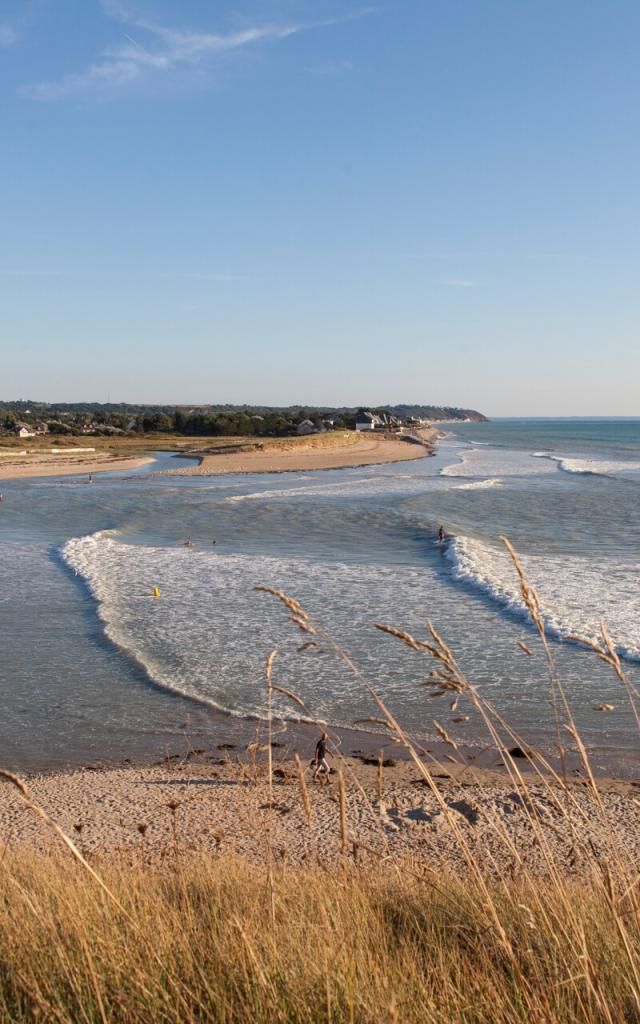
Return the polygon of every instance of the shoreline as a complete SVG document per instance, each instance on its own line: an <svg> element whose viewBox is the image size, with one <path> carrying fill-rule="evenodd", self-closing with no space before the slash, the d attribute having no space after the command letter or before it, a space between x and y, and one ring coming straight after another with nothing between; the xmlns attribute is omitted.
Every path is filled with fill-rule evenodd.
<svg viewBox="0 0 640 1024"><path fill-rule="evenodd" d="M119 744L98 754L86 751L65 762L29 757L25 763L0 761L0 767L16 772L26 779L63 777L78 772L89 773L128 770L145 770L173 760L186 762L219 748L233 750L235 756L243 756L257 743L263 746L268 720L257 716L237 716L194 699L194 703L205 716L204 720L170 731L162 730L135 736L128 748ZM334 747L342 755L377 759L380 753L401 763L409 763L412 757L399 740L391 736L389 732L320 720L273 717L273 758L279 760L298 750L304 762L304 751L312 753L319 731L326 729L330 733ZM457 741L457 759L452 758L450 746L434 733L422 737L409 730L408 735L417 753L442 773L462 771L498 780L508 780L508 772L497 749L478 733ZM637 787L640 799L640 757L613 757L619 748L586 747L592 774L598 783L623 787ZM562 763L556 751L553 737L524 735L516 728L512 745L521 742L528 753L516 754L518 769L527 776L537 771L548 774L545 763L559 776L563 774ZM564 747L564 770L567 780L584 778L583 762L578 750ZM192 698L159 687L159 693L191 703Z"/></svg>

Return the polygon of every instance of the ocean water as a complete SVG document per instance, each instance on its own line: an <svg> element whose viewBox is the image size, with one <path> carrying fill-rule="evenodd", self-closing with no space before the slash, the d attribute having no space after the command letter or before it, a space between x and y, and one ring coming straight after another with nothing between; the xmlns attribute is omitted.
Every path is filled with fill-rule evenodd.
<svg viewBox="0 0 640 1024"><path fill-rule="evenodd" d="M275 680L301 697L304 709L279 694L275 707L284 722L300 717L371 730L366 720L378 714L368 693L325 643L300 651L308 637L297 631L278 602L254 588L265 585L291 593L345 650L412 734L425 743L434 737L434 718L471 748L485 743L480 726L462 700L455 717L469 712L469 721L453 723L447 697L432 699L424 685L434 664L374 628L379 621L425 636L428 618L443 635L471 682L534 744L553 746L553 723L545 659L521 600L516 572L499 536L510 537L538 594L555 664L597 766L625 774L637 772L640 745L623 687L607 665L569 638L577 635L596 639L603 619L632 682L640 677L640 420L506 420L450 427L432 459L349 470L209 478L170 475L186 461L164 453L142 470L77 478L3 482L4 501L0 506L0 614L3 654L0 664L0 763L22 770L141 756L187 732L191 740L226 722L229 735L239 735L266 713L262 667L267 653L276 647ZM441 522L449 538L443 546L435 540ZM611 713L594 711L602 702L615 706ZM520 639L535 653L529 658L517 644Z"/></svg>

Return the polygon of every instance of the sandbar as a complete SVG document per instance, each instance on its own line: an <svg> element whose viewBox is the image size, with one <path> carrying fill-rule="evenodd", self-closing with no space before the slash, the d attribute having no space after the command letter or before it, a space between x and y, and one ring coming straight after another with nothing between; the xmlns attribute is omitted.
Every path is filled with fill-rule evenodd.
<svg viewBox="0 0 640 1024"><path fill-rule="evenodd" d="M420 459L432 453L432 445L442 433L434 428L425 428L412 435L365 435L352 432L341 434L339 442L334 434L269 441L226 451L204 450L188 453L190 458L197 457L201 460L197 467L165 471L173 475L212 475L324 470L381 464Z"/></svg>
<svg viewBox="0 0 640 1024"><path fill-rule="evenodd" d="M67 456L63 455L46 455L38 452L26 460L17 458L15 462L9 462L8 458L0 463L0 479L9 480L36 477L52 477L100 473L134 469L153 461L150 455L132 458L121 458L105 455L93 454L86 458L75 454Z"/></svg>

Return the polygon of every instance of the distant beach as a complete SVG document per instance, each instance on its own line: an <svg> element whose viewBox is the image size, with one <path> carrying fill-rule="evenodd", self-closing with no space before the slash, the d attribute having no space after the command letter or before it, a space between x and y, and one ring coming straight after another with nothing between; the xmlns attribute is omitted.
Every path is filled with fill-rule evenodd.
<svg viewBox="0 0 640 1024"><path fill-rule="evenodd" d="M226 474L273 473L351 468L419 459L431 453L433 444L441 434L435 428L424 428L413 435L393 435L341 434L336 444L336 435L316 435L304 440L294 439L254 445L250 448L227 452L189 452L190 456L199 456L201 460L199 467L170 471L175 474L208 476Z"/></svg>
<svg viewBox="0 0 640 1024"><path fill-rule="evenodd" d="M431 453L433 444L441 434L436 428L423 428L410 435L369 435L350 432L338 432L257 442L229 439L229 443L196 449L190 441L172 442L171 447L178 451L186 448L185 455L199 460L199 466L171 471L189 475L207 475L315 470L355 467L421 458ZM89 450L84 454L76 448L51 453L41 447L31 451L0 449L0 480L66 476L135 469L153 461L151 455L141 454L134 457L126 453ZM154 443L149 441L149 450L154 449ZM159 440L155 446L163 447Z"/></svg>

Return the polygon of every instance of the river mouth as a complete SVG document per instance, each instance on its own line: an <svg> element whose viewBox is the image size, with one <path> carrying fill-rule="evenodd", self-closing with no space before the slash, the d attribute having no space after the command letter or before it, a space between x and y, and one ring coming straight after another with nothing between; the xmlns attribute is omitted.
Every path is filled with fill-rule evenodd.
<svg viewBox="0 0 640 1024"><path fill-rule="evenodd" d="M276 601L253 588L266 585L292 594L346 651L418 743L437 743L436 719L465 750L480 750L486 739L475 715L463 706L453 713L446 694L432 699L424 685L435 664L374 628L379 621L427 639L429 618L453 649L468 679L533 744L554 751L554 727L545 659L530 622L517 603L517 578L501 552L499 532L511 536L542 595L557 672L574 706L577 724L595 755L595 769L614 774L637 772L637 733L618 678L600 658L565 638L575 632L596 637L600 591L607 596L606 620L632 680L635 676L635 591L628 585L636 566L627 554L636 540L630 482L610 476L571 474L527 451L447 436L431 460L317 473L215 478L165 476L164 468L176 465L176 453L158 454L154 465L126 474L103 474L89 489L78 480L12 482L0 523L3 621L6 639L0 689L6 711L0 737L9 765L24 770L70 764L137 761L189 743L224 742L225 729L244 746L265 716L264 658L275 646L278 682L303 700L304 710L280 695L274 709L294 730L300 717L375 734L376 708L366 690L325 645L299 650L306 640ZM605 533L600 528L614 499L621 514ZM439 524L446 526L447 544L436 542Z"/></svg>

